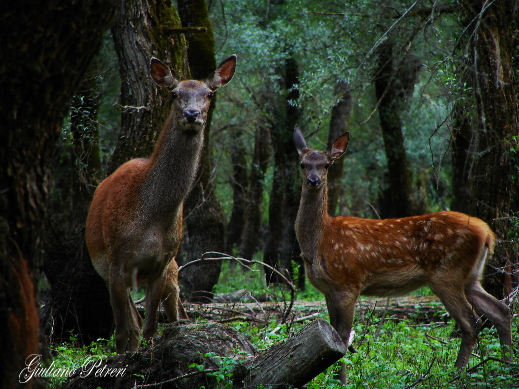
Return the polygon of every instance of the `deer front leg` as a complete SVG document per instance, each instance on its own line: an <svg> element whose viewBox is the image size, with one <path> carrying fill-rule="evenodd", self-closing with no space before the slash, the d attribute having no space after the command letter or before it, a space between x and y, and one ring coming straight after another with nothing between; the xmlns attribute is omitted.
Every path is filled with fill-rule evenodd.
<svg viewBox="0 0 519 389"><path fill-rule="evenodd" d="M330 318L330 323L338 333L347 349L349 345L354 315L354 307L359 295L359 291L349 291L333 292L325 295L328 310ZM346 382L346 372L344 363L341 363L341 367L339 373L339 379L344 385Z"/></svg>
<svg viewBox="0 0 519 389"><path fill-rule="evenodd" d="M146 306L145 304L146 317L145 324L143 332L143 338L148 339L152 337L155 333L157 329L158 315L158 307L160 303L164 291L165 277L166 271L164 274L155 280L148 283L147 291L146 296Z"/></svg>
<svg viewBox="0 0 519 389"><path fill-rule="evenodd" d="M110 300L114 317L116 338L116 353L123 354L127 349L132 352L137 350L139 342L139 327L135 319L130 302L130 296L128 290L121 272L117 270L111 270L110 274L109 285Z"/></svg>

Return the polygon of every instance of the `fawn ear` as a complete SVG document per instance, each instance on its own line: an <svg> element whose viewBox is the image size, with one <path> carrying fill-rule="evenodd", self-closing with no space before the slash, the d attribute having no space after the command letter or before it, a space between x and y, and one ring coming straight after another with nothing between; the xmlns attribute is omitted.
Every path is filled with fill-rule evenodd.
<svg viewBox="0 0 519 389"><path fill-rule="evenodd" d="M220 64L214 72L206 81L210 89L215 90L226 85L233 77L235 71L236 65L236 55L233 55L221 62Z"/></svg>
<svg viewBox="0 0 519 389"><path fill-rule="evenodd" d="M294 129L293 139L299 155L301 156L306 152L310 149L306 146L306 142L302 133L298 125L296 125Z"/></svg>
<svg viewBox="0 0 519 389"><path fill-rule="evenodd" d="M150 67L150 72L151 76L156 84L162 87L165 87L169 89L175 89L179 83L179 81L174 75L168 67L168 66L163 63L159 60L155 58L151 58Z"/></svg>
<svg viewBox="0 0 519 389"><path fill-rule="evenodd" d="M349 132L345 132L334 141L330 147L328 151L328 155L332 162L333 161L334 161L342 156L345 152L347 148L349 140Z"/></svg>

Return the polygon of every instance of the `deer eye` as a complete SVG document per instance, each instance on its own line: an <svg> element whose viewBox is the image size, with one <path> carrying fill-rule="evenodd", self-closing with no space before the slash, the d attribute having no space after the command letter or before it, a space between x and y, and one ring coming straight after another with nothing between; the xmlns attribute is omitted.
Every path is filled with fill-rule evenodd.
<svg viewBox="0 0 519 389"><path fill-rule="evenodd" d="M174 98L174 99L178 97L178 94L176 92L172 91L171 94L172 98Z"/></svg>
<svg viewBox="0 0 519 389"><path fill-rule="evenodd" d="M325 166L326 170L327 169L330 167L330 163L326 163Z"/></svg>
<svg viewBox="0 0 519 389"><path fill-rule="evenodd" d="M301 169L304 169L305 167L303 163L300 164Z"/></svg>
<svg viewBox="0 0 519 389"><path fill-rule="evenodd" d="M214 96L214 92L209 92L207 95L208 98L212 98Z"/></svg>

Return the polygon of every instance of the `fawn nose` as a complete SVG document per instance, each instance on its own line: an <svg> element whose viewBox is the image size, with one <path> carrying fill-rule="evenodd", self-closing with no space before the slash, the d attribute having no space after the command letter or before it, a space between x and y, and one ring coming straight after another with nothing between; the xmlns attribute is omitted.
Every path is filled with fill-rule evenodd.
<svg viewBox="0 0 519 389"><path fill-rule="evenodd" d="M184 116L186 119L188 123L194 123L200 115L200 111L196 109L188 109L184 111Z"/></svg>
<svg viewBox="0 0 519 389"><path fill-rule="evenodd" d="M307 181L308 186L313 187L318 187L320 184L320 179L317 177L309 177L308 176Z"/></svg>

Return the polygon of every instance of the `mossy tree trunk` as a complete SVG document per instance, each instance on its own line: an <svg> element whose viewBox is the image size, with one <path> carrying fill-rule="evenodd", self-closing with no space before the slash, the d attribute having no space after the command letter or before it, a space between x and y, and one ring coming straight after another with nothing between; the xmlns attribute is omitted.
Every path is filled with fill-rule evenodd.
<svg viewBox="0 0 519 389"><path fill-rule="evenodd" d="M193 188L185 204L186 230L183 245L184 261L188 262L201 257L203 253L208 251L223 252L225 248L225 214L215 191L216 187L212 173L210 132L212 115L217 99L213 98L208 115L200 166L196 185ZM194 79L205 79L214 71L217 65L214 49L214 36L207 6L205 0L178 0L178 8L183 27L203 27L208 30L203 33L194 33L185 35L189 43L188 52L189 65ZM210 261L188 267L181 274L180 282L183 287L183 293L192 301L207 302L212 296L212 291L218 280L222 263L218 261Z"/></svg>

